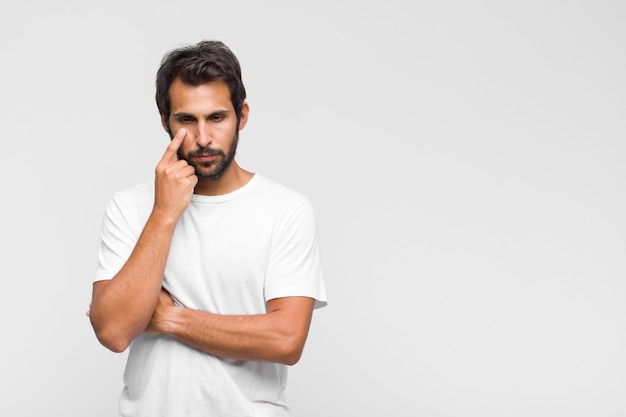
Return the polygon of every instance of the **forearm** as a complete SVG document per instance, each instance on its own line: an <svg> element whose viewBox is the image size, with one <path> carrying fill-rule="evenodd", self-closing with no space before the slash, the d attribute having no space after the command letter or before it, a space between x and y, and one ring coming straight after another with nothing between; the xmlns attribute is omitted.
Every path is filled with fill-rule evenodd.
<svg viewBox="0 0 626 417"><path fill-rule="evenodd" d="M306 298L299 298L296 303L294 299L283 302L275 303L268 313L255 315L221 315L172 306L163 310L155 325L161 333L167 334L193 347L214 355L241 360L268 361L292 365L298 361L302 353L310 324L313 300Z"/></svg>
<svg viewBox="0 0 626 417"><path fill-rule="evenodd" d="M177 222L189 204L198 180L194 168L184 160L179 160L176 153L182 144L187 133L185 129L180 129L169 144L155 170L155 193L153 210L133 251L124 265L112 280L94 283L90 317L98 338L102 344L115 351L123 351L134 338L147 328L160 295L164 271Z"/></svg>
<svg viewBox="0 0 626 417"><path fill-rule="evenodd" d="M131 255L120 271L109 281L102 281L95 283L90 314L91 321L97 336L101 343L111 350L119 352L123 351L136 336L143 332L150 320L160 293L165 266L176 222L166 217L153 212L148 220L140 237Z"/></svg>

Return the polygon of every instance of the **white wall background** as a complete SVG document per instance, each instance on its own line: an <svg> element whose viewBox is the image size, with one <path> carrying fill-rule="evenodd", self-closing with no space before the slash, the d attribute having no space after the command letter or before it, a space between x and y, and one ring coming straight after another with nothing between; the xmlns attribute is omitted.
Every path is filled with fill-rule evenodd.
<svg viewBox="0 0 626 417"><path fill-rule="evenodd" d="M154 101L154 76L162 55L170 48L205 38L224 40L240 58L252 110L250 123L242 133L239 162L309 195L317 209L330 304L316 314L303 360L292 369L288 394L298 417L339 416L510 416L626 416L626 263L626 3L618 1L416 1L218 2L202 1L100 2L26 0L0 5L0 117L3 136L0 169L2 204L0 220L4 296L0 305L0 416L114 416L125 358L99 346L84 315L89 299L103 209L113 192L149 178L169 139L161 130Z"/></svg>

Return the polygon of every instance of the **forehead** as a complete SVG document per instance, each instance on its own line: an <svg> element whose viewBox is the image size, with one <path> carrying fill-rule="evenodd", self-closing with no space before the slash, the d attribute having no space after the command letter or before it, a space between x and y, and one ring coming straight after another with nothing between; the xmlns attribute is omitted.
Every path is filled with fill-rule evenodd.
<svg viewBox="0 0 626 417"><path fill-rule="evenodd" d="M228 110L232 110L232 104L230 98L230 91L227 84L222 81L213 81L195 86L186 84L179 79L181 78L176 78L171 85L169 90L170 106L171 114L182 111L191 112L194 110L201 111L212 110L218 108Z"/></svg>

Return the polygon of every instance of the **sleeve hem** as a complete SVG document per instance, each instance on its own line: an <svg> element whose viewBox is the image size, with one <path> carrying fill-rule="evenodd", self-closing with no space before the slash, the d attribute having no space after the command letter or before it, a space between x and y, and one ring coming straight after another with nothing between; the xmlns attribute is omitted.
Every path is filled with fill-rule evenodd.
<svg viewBox="0 0 626 417"><path fill-rule="evenodd" d="M287 288L281 288L275 289L271 291L266 292L266 301L273 299L287 297L306 297L313 298L315 302L314 308L316 309L321 308L327 305L326 295L324 292L317 289L298 287L289 287Z"/></svg>

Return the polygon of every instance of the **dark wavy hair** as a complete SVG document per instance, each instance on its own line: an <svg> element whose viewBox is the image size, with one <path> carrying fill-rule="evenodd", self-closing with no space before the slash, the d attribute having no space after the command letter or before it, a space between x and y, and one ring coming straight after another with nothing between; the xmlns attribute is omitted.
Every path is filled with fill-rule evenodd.
<svg viewBox="0 0 626 417"><path fill-rule="evenodd" d="M159 111L166 121L170 118L171 107L169 89L174 80L178 78L187 85L198 86L211 81L223 81L228 85L232 104L237 116L237 122L241 117L241 113L246 94L245 88L242 80L240 64L237 58L225 44L219 41L205 41L200 42L195 45L191 45L172 50L163 57L156 79L156 103Z"/></svg>

